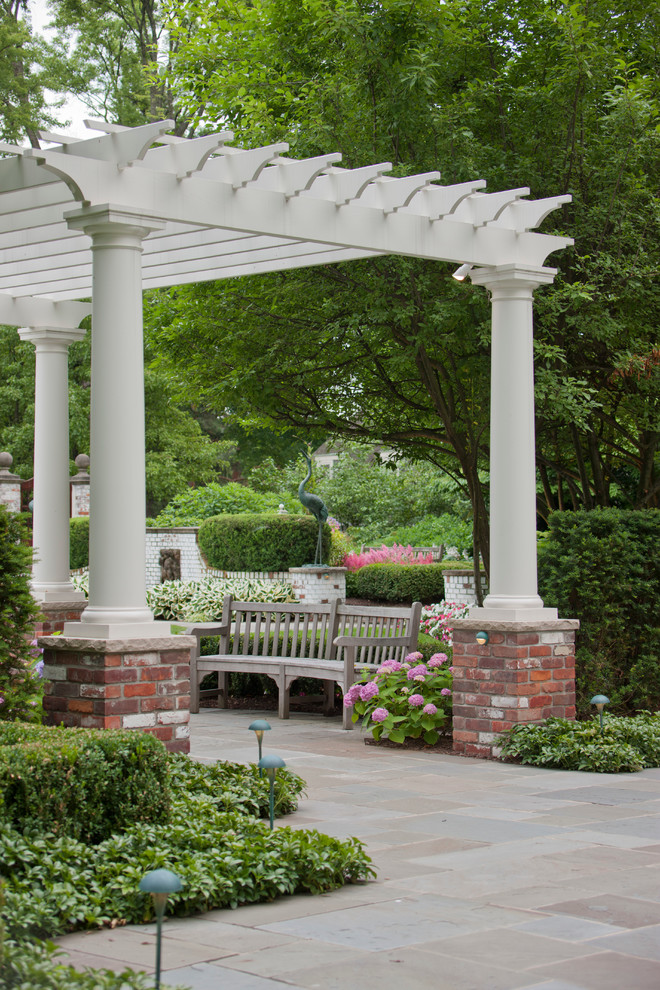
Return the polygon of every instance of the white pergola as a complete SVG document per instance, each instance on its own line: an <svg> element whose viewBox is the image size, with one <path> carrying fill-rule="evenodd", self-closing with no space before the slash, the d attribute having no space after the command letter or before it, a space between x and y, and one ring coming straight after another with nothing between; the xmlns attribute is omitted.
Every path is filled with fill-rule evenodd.
<svg viewBox="0 0 660 990"><path fill-rule="evenodd" d="M109 639L157 636L164 632L146 607L142 292L148 289L395 253L469 266L471 281L489 289L492 301L491 466L491 590L479 617L514 621L557 617L554 609L545 609L537 593L532 315L533 290L552 281L556 270L543 266L548 255L573 243L570 239L533 232L549 213L571 199L568 195L529 201L527 187L485 194L483 180L441 186L439 172L392 179L389 162L356 169L339 169L339 153L301 160L286 158L287 144L245 150L232 146L230 131L188 140L171 135L172 120L129 129L90 120L95 135L86 141L44 132L49 147L36 150L0 144L0 222L0 322L15 326L36 348L34 536L37 553L33 577L33 593L44 602L75 600L68 569L68 345L81 337L80 321L92 312L90 597L80 622L66 623L66 636Z"/></svg>

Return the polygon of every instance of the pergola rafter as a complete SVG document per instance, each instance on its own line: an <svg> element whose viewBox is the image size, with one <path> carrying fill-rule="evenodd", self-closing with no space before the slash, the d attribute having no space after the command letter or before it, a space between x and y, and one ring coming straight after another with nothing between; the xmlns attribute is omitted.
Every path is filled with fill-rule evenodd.
<svg viewBox="0 0 660 990"><path fill-rule="evenodd" d="M493 287L494 305L516 331L498 330L504 349L504 370L525 339L524 382L509 392L524 391L524 402L507 411L505 430L524 420L524 437L518 436L526 500L534 470L531 304L533 289L552 280L555 270L543 267L549 254L570 244L570 239L538 233L533 228L571 197L528 200L528 188L484 193L484 180L442 186L439 172L390 177L391 163L342 170L336 153L300 160L288 158L286 143L248 150L235 147L229 130L189 140L170 134L172 120L131 128L88 121L97 134L83 141L46 131L42 136L51 146L40 150L1 144L0 177L0 321L24 327L23 335L37 345L37 361L52 351L56 337L64 348L74 339L91 297L93 326L91 588L86 630L97 635L137 628L144 634L151 620L144 604L144 564L139 563L144 516L143 489L132 496L137 508L121 499L111 466L119 458L143 475L144 445L142 379L141 296L144 289L384 255L397 254L473 267L473 281ZM490 586L501 584L491 596L498 608L542 609L536 592L535 551L525 536L523 570L494 562ZM496 518L505 527L530 528L530 514L506 482L490 496ZM41 575L41 592L61 594L64 562L53 563L46 530L55 524L36 510L35 523L44 570L60 570L56 578ZM117 531L122 529L120 566L109 564ZM138 577L124 581L127 554ZM513 516L504 505L513 497ZM35 492L36 505L47 495Z"/></svg>

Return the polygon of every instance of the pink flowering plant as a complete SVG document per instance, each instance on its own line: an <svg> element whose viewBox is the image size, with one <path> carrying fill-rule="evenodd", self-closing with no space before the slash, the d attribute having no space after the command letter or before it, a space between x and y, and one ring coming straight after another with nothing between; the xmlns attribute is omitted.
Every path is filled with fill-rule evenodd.
<svg viewBox="0 0 660 990"><path fill-rule="evenodd" d="M369 729L376 741L382 737L401 744L407 738L423 738L428 745L434 745L440 737L439 731L451 717L452 671L447 653L436 653L425 663L421 653L415 652L405 657L405 661L388 660L383 662L376 671L365 671L361 679L350 687L344 697L344 706L353 709L352 719L354 723L361 719L363 728Z"/></svg>
<svg viewBox="0 0 660 990"><path fill-rule="evenodd" d="M383 544L380 549L373 548L363 552L351 552L346 554L343 561L344 566L350 571L354 571L366 566L376 563L392 563L401 565L422 564L433 564L433 557L431 553L425 554L419 552L415 553L411 545L406 546L394 544L390 547Z"/></svg>
<svg viewBox="0 0 660 990"><path fill-rule="evenodd" d="M420 623L420 632L432 637L444 643L448 646L452 645L453 640L452 629L454 620L465 617L469 610L469 605L461 603L442 602L440 603L423 606Z"/></svg>

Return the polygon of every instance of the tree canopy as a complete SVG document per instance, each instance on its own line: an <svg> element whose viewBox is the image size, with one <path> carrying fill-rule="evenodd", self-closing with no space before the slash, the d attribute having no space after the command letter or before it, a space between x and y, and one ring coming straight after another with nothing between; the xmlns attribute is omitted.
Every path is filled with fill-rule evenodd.
<svg viewBox="0 0 660 990"><path fill-rule="evenodd" d="M171 82L187 116L198 126L231 126L245 145L288 139L294 155L311 155L340 148L349 167L389 159L398 175L440 167L445 183L485 177L491 190L529 185L533 198L572 193L572 206L546 221L544 230L574 235L575 247L549 260L560 269L554 285L538 291L535 317L539 511L615 503L632 507L658 506L658 391L659 242L658 12L641 3L546 0L451 0L441 5L429 0L306 0L294 6L282 0L208 4L191 0L168 8L177 42ZM488 465L488 304L482 289L455 285L442 266L407 259L387 258L179 289L153 304L148 319L152 340L179 380L181 393L213 408L232 408L259 421L391 444L407 454L426 458L463 477L474 508L476 540L487 558L487 503L478 472Z"/></svg>

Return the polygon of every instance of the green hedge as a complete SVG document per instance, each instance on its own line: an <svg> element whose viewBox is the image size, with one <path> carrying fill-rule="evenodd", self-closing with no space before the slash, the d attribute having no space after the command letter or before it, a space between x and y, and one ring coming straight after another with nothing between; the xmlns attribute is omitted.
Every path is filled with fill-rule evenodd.
<svg viewBox="0 0 660 990"><path fill-rule="evenodd" d="M280 504L284 504L287 511L294 514L302 514L303 510L300 502L293 496L287 493L261 492L236 482L221 484L214 482L201 487L180 492L172 500L159 514L152 523L157 526L198 526L204 519L227 513L277 513Z"/></svg>
<svg viewBox="0 0 660 990"><path fill-rule="evenodd" d="M539 547L539 590L546 604L558 607L561 616L581 620L576 640L576 673L578 714L590 714L589 700L595 693L603 693L611 699L611 709L624 713L660 707L660 510L628 511L613 509L600 509L588 512L557 512L550 516L548 534Z"/></svg>
<svg viewBox="0 0 660 990"><path fill-rule="evenodd" d="M0 820L20 829L35 827L88 842L99 842L130 825L143 821L164 822L168 820L170 804L167 751L159 740L147 733L116 730L95 730L37 726L14 722L0 724Z"/></svg>
<svg viewBox="0 0 660 990"><path fill-rule="evenodd" d="M312 563L315 556L319 525L314 517L298 515L246 514L224 514L205 520L201 523L198 534L198 541L201 552L210 567L222 570L279 571ZM323 528L323 561L328 559L330 544L330 528L326 523Z"/></svg>
<svg viewBox="0 0 660 990"><path fill-rule="evenodd" d="M361 568L356 571L347 573L347 597L404 604L410 604L417 600L423 603L439 602L444 600L443 564L404 565L385 563L374 563Z"/></svg>
<svg viewBox="0 0 660 990"><path fill-rule="evenodd" d="M77 569L89 566L89 517L79 517L70 519L70 569Z"/></svg>

